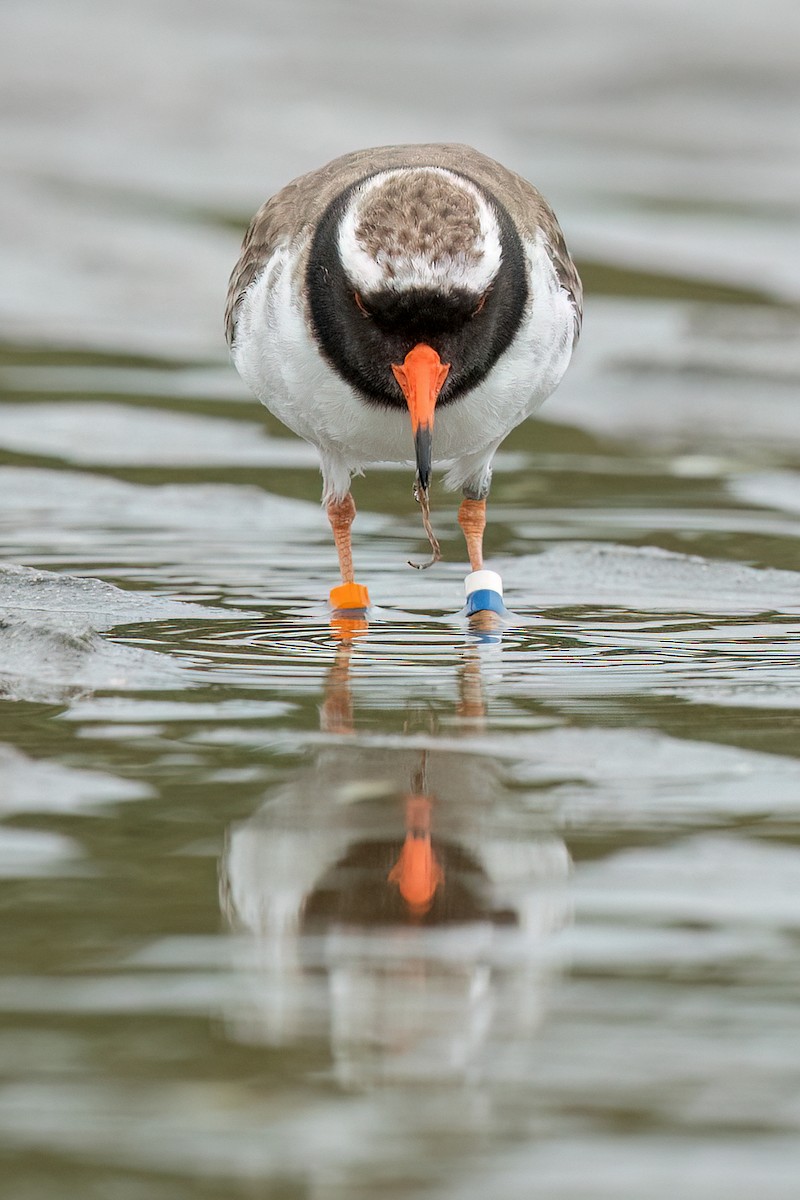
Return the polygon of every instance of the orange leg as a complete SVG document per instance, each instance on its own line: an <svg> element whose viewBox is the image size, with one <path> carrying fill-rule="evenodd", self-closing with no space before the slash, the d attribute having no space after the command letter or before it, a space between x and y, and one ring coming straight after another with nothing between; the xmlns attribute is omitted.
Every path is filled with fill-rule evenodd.
<svg viewBox="0 0 800 1200"><path fill-rule="evenodd" d="M330 599L333 609L344 610L366 609L370 602L367 588L354 583L354 577L351 538L351 527L357 511L351 493L349 493L340 500L330 500L327 506L327 513L331 526L337 551L342 581L341 585L331 590Z"/></svg>
<svg viewBox="0 0 800 1200"><path fill-rule="evenodd" d="M352 496L349 492L341 501L329 500L327 507L327 513L332 529L338 556L342 582L346 584L354 582L353 563L351 541L351 527L356 515L356 508Z"/></svg>
<svg viewBox="0 0 800 1200"><path fill-rule="evenodd" d="M466 540L468 554L472 571L482 570L483 566L483 536L486 525L486 501L464 498L459 510L458 519Z"/></svg>

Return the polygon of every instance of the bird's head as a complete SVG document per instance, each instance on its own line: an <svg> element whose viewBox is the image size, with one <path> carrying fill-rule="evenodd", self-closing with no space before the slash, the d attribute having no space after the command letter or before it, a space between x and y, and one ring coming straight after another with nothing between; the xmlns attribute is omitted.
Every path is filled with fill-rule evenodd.
<svg viewBox="0 0 800 1200"><path fill-rule="evenodd" d="M431 465L434 410L456 401L484 378L517 331L527 298L524 252L517 231L505 210L465 176L437 167L404 168L377 173L345 190L329 206L318 227L309 257L308 290L311 317L317 340L330 362L366 403L386 408L407 408L410 416L420 485L427 489Z"/></svg>

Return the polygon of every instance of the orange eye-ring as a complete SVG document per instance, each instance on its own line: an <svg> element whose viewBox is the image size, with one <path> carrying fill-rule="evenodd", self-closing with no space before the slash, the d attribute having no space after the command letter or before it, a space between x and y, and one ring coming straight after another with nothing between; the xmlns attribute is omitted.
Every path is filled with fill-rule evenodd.
<svg viewBox="0 0 800 1200"><path fill-rule="evenodd" d="M369 318L371 315L365 306L361 296L358 292L354 292L354 297L355 303L358 308L364 317Z"/></svg>

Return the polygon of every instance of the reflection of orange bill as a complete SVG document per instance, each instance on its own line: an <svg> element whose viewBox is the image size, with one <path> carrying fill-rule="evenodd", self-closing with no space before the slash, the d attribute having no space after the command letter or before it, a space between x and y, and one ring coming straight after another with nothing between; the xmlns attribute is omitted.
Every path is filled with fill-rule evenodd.
<svg viewBox="0 0 800 1200"><path fill-rule="evenodd" d="M401 895L414 915L424 915L431 908L438 886L444 882L444 874L437 860L431 844L431 803L425 796L409 796L406 805L406 836L399 859L388 875L388 882L397 884Z"/></svg>

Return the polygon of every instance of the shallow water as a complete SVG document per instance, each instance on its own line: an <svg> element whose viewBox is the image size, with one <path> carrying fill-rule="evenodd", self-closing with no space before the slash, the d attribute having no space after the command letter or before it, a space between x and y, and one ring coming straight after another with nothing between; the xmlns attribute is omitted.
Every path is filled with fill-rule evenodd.
<svg viewBox="0 0 800 1200"><path fill-rule="evenodd" d="M0 189L0 307L7 331L0 353L0 823L0 1195L19 1200L410 1197L581 1200L795 1198L800 1167L800 900L800 490L796 6L774 0L747 11L720 5L598 3L407 6L407 26L356 6L152 3L104 8L11 2L4 8L2 124L9 168ZM464 137L531 174L556 204L590 287L584 341L570 376L536 421L512 434L498 458L486 545L515 617L501 640L467 628L458 616L465 568L453 497L434 492L434 518L446 561L422 574L404 565L426 549L406 470L374 471L357 483L356 563L378 609L368 629L332 627L324 600L336 574L314 455L251 401L227 365L219 331L224 286L247 215L272 187L354 144ZM412 842L432 856L434 889L415 901L398 867ZM388 53L401 55L407 75L385 72ZM413 35L423 14L435 45Z"/></svg>

